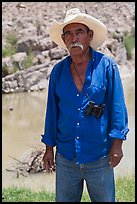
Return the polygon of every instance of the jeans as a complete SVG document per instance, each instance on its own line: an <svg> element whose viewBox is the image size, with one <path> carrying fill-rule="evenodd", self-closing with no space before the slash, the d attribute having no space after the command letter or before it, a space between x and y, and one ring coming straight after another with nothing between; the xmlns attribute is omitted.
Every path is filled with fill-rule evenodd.
<svg viewBox="0 0 137 204"><path fill-rule="evenodd" d="M114 176L114 172L113 168L109 165L108 158L108 156L102 158L97 161L88 163L86 164L76 164L75 161L70 161L64 158L64 157L57 153L56 156L56 202L81 202L81 196L82 198L84 179L86 184L89 195L92 202L115 202L115 187Z"/></svg>

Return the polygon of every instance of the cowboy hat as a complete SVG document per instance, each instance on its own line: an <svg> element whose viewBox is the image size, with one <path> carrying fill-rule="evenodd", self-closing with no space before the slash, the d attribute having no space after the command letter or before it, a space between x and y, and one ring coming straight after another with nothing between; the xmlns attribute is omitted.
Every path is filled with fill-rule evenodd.
<svg viewBox="0 0 137 204"><path fill-rule="evenodd" d="M60 23L55 20L53 22L50 28L49 34L51 39L58 45L63 48L66 49L66 46L61 37L61 35L63 32L63 28L67 25L71 23L81 23L85 25L91 30L93 30L93 37L91 41L90 42L90 46L94 49L96 50L104 41L107 37L107 29L105 25L102 22L95 18L87 14L83 13L82 14L78 8L74 8L69 10L66 12L66 15L63 23Z"/></svg>

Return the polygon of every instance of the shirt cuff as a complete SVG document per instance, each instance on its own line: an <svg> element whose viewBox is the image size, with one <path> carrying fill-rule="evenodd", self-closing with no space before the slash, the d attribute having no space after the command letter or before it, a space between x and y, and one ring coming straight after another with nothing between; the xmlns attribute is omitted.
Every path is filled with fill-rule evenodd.
<svg viewBox="0 0 137 204"><path fill-rule="evenodd" d="M111 130L109 134L110 137L116 138L120 139L125 140L127 139L126 134L127 134L129 130L130 129L126 128L122 130L121 131L116 129Z"/></svg>
<svg viewBox="0 0 137 204"><path fill-rule="evenodd" d="M42 140L41 138L41 142L43 142L43 143L48 145L52 147L56 146L55 142L52 141L46 138L45 139L45 134L41 134Z"/></svg>

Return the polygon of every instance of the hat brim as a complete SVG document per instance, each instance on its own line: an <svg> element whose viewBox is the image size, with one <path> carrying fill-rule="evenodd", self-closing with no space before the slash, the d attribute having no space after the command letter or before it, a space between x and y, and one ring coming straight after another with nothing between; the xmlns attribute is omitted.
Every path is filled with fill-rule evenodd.
<svg viewBox="0 0 137 204"><path fill-rule="evenodd" d="M56 21L53 21L52 25L51 25L49 33L50 37L56 44L65 49L67 49L66 46L61 37L61 35L63 32L63 28L67 25L71 23L80 23L84 24L91 30L93 30L94 34L93 33L93 38L90 42L90 46L95 50L102 44L107 37L107 29L105 25L102 22L95 18L86 14L79 14L79 15L75 17L73 15L73 19L68 20L68 21L63 23L59 23L55 20Z"/></svg>

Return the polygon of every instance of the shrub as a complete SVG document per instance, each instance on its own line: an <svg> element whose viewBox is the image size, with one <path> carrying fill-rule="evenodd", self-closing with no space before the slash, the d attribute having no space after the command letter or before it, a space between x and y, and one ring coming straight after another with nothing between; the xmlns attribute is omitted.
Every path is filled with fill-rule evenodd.
<svg viewBox="0 0 137 204"><path fill-rule="evenodd" d="M2 48L2 57L12 56L12 55L16 53L18 39L19 39L15 32L13 31L9 32L6 36L6 38L7 44L5 48Z"/></svg>
<svg viewBox="0 0 137 204"><path fill-rule="evenodd" d="M127 33L124 38L124 43L127 53L127 58L128 60L132 58L132 51L135 47L135 30L134 27L131 31L131 33Z"/></svg>

